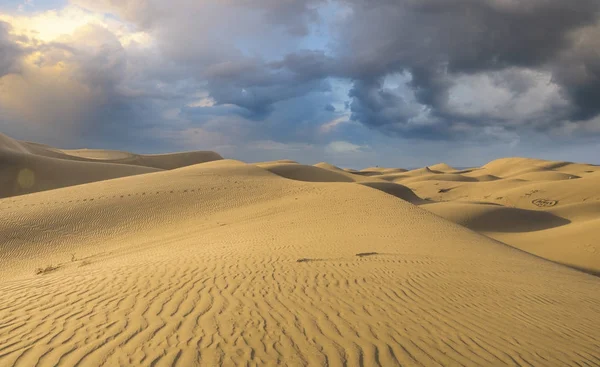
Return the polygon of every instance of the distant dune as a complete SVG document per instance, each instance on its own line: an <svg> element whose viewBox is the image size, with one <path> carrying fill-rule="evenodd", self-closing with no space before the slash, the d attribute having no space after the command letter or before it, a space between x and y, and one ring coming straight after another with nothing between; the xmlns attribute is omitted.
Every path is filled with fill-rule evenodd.
<svg viewBox="0 0 600 367"><path fill-rule="evenodd" d="M122 152L94 150L66 151L2 137L1 153L3 187L0 211L0 366L72 366L319 365L384 366L407 365L441 366L458 365L483 366L516 365L552 366L600 365L600 278L556 263L561 263L593 273L600 270L600 166L522 159L500 160L472 170L458 171L444 164L416 170L370 168L362 171L345 170L325 163L309 166L286 160L251 164L222 158L217 153L203 152L143 156Z"/></svg>
<svg viewBox="0 0 600 367"><path fill-rule="evenodd" d="M102 150L62 150L62 152L74 157L78 157L96 160L106 162L140 166L168 170L192 165L207 162L223 159L219 154L211 151L198 151L166 154L146 155L141 155L118 151Z"/></svg>
<svg viewBox="0 0 600 367"><path fill-rule="evenodd" d="M0 133L0 198L26 194L41 191L134 175L156 172L221 159L221 156L213 152L194 152L158 155L138 155L130 153L104 150L79 150L75 151L61 150L39 144L17 141Z"/></svg>

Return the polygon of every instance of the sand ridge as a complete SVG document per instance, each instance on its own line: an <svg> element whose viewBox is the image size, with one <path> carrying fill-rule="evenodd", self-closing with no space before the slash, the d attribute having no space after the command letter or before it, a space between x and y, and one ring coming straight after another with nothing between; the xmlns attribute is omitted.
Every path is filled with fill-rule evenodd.
<svg viewBox="0 0 600 367"><path fill-rule="evenodd" d="M373 176L363 176L327 166L313 167L285 161L250 164L232 160L217 160L185 167L94 182L0 199L0 263L0 365L32 366L103 366L326 365L421 365L425 366L568 365L600 365L600 285L599 278L532 256L429 212L429 206L460 203L434 203L419 196L411 188ZM580 223L595 224L595 207L589 202L584 208L575 203L537 210L538 216L552 215ZM463 225L485 225L476 216L491 215L515 216L498 204L464 204L478 207ZM531 231L537 233L565 227L553 222L554 228ZM36 274L36 268L48 269L45 274ZM514 209L527 218L528 210ZM546 218L531 218L547 225Z"/></svg>
<svg viewBox="0 0 600 367"><path fill-rule="evenodd" d="M104 150L82 150L74 151L62 150L35 143L18 141L0 133L0 197L9 197L70 186L134 175L156 172L221 159L223 158L216 153L203 151L157 155L140 155L129 153Z"/></svg>

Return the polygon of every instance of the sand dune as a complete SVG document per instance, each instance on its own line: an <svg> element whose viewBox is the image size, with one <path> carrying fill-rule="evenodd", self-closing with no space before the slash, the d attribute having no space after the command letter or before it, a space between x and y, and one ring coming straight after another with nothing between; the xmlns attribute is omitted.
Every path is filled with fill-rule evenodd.
<svg viewBox="0 0 600 367"><path fill-rule="evenodd" d="M196 164L223 159L219 154L211 151L198 151L178 153L147 155L134 154L125 152L105 150L89 150L63 150L61 151L71 156L96 160L107 162L141 166L155 168L166 170L178 168Z"/></svg>
<svg viewBox="0 0 600 367"><path fill-rule="evenodd" d="M428 167L424 167L422 168L416 169L404 172L404 177L411 177L435 174L442 173L444 172L432 170Z"/></svg>
<svg viewBox="0 0 600 367"><path fill-rule="evenodd" d="M40 145L20 142L0 134L0 197L7 197L52 189L127 176L154 172L159 171L151 168L107 163L89 162L79 159L69 159L69 156L62 153L57 150L47 149Z"/></svg>
<svg viewBox="0 0 600 367"><path fill-rule="evenodd" d="M377 176L381 178L384 176L389 176L403 173L409 170L398 168L387 168L375 167L371 167L358 171L351 172L359 175L368 176Z"/></svg>
<svg viewBox="0 0 600 367"><path fill-rule="evenodd" d="M454 222L498 240L542 257L577 268L600 274L600 245L595 239L600 237L600 227L594 220L600 218L600 166L558 161L548 161L524 158L507 158L494 161L481 167L459 172L447 173L443 166L438 165L393 176L382 175L371 177L385 179L405 185L421 198L425 199L423 208Z"/></svg>
<svg viewBox="0 0 600 367"><path fill-rule="evenodd" d="M292 163L266 163L256 165L282 177L294 180L310 182L355 182L355 180L350 173L342 171L333 171L313 166L303 165Z"/></svg>
<svg viewBox="0 0 600 367"><path fill-rule="evenodd" d="M458 171L458 170L451 166L445 163L440 163L430 166L428 166L429 169L433 171L437 171L449 173L450 172Z"/></svg>
<svg viewBox="0 0 600 367"><path fill-rule="evenodd" d="M18 141L0 134L0 197L8 197L76 185L134 175L156 172L166 169L171 169L223 158L216 153L212 152L194 152L158 155L139 155L122 152L95 150L68 151L53 148L39 144Z"/></svg>
<svg viewBox="0 0 600 367"><path fill-rule="evenodd" d="M330 164L325 162L321 162L316 164L313 166L317 167L330 170L333 171L342 172L346 172L341 168Z"/></svg>
<svg viewBox="0 0 600 367"><path fill-rule="evenodd" d="M560 205L537 211L508 208L490 204L426 203L407 186L341 170L282 162L249 164L228 159L0 199L0 263L0 366L64 366L325 365L382 366L405 365L443 366L552 365L600 365L600 279L520 251L428 212L427 207L463 204L474 217L465 219L464 225L486 226L475 217L502 217L508 223L518 215L539 225L504 235L538 234L578 225L599 226L594 216L597 206ZM561 216L568 216L571 224L552 222ZM460 185L486 185L485 181ZM585 178L558 183L584 182Z"/></svg>
<svg viewBox="0 0 600 367"><path fill-rule="evenodd" d="M540 172L530 172L522 174L515 176L515 178L532 181L553 181L573 179L577 179L582 177L580 177L572 174L568 174L560 172L538 171Z"/></svg>
<svg viewBox="0 0 600 367"><path fill-rule="evenodd" d="M414 177L408 177L402 180L403 183L424 181L428 181L432 180L437 181L447 181L470 182L478 182L477 178L464 176L460 174L444 173L440 173L438 174L418 175Z"/></svg>

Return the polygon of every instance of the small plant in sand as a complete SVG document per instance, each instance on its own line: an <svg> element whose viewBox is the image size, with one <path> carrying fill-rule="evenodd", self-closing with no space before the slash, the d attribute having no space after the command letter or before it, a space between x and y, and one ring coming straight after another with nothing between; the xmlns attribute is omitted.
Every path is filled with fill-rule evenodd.
<svg viewBox="0 0 600 367"><path fill-rule="evenodd" d="M47 266L42 268L37 268L35 272L36 274L37 275L41 275L49 273L54 271L58 269L60 267L58 266L54 266L50 264L50 265Z"/></svg>
<svg viewBox="0 0 600 367"><path fill-rule="evenodd" d="M377 255L379 254L376 252L366 252L364 253L357 253L356 256L359 257L365 257Z"/></svg>

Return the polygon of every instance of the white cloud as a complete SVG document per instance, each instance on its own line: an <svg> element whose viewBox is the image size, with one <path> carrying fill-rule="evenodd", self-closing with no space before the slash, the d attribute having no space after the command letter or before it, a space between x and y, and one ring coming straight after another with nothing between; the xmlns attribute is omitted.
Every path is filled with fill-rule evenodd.
<svg viewBox="0 0 600 367"><path fill-rule="evenodd" d="M547 117L549 111L558 110L566 112L569 104L563 97L560 87L552 81L552 75L548 72L515 68L493 73L484 73L472 75L464 75L454 79L454 85L449 92L448 108L452 113L469 118L485 117L491 119L506 121L510 124L520 124L524 122Z"/></svg>
<svg viewBox="0 0 600 367"><path fill-rule="evenodd" d="M358 145L345 141L333 141L326 146L326 152L332 154L351 154L362 153L370 150L370 147L366 145Z"/></svg>
<svg viewBox="0 0 600 367"><path fill-rule="evenodd" d="M50 42L63 41L65 37L69 37L76 33L82 27L89 25L96 25L110 30L119 40L125 46L132 44L148 46L153 44L154 40L151 35L145 32L134 30L132 26L106 14L98 13L87 10L75 5L69 5L61 9L45 11L33 14L19 14L15 15L5 14L0 14L0 19L11 24L15 34L29 37L32 41Z"/></svg>
<svg viewBox="0 0 600 367"><path fill-rule="evenodd" d="M216 105L216 101L213 98L209 97L205 97L187 104L188 107L198 108L212 107Z"/></svg>

